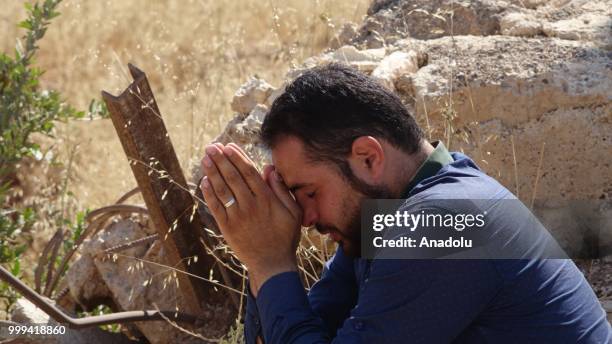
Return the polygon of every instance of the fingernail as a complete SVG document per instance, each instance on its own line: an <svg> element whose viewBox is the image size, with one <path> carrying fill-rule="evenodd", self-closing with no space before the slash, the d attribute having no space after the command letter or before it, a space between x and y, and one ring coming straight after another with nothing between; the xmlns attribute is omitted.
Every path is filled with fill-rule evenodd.
<svg viewBox="0 0 612 344"><path fill-rule="evenodd" d="M233 149L232 149L229 147L225 146L223 149L223 153L228 156L231 156L233 153Z"/></svg>
<svg viewBox="0 0 612 344"><path fill-rule="evenodd" d="M209 156L208 155L204 157L203 162L206 167L210 167L212 166L212 162Z"/></svg>
<svg viewBox="0 0 612 344"><path fill-rule="evenodd" d="M205 151L208 155L212 156L216 154L217 153L217 149L216 146L212 145L208 145L205 149Z"/></svg>
<svg viewBox="0 0 612 344"><path fill-rule="evenodd" d="M203 188L208 189L210 185L208 180L207 177L204 177L202 180L201 184Z"/></svg>

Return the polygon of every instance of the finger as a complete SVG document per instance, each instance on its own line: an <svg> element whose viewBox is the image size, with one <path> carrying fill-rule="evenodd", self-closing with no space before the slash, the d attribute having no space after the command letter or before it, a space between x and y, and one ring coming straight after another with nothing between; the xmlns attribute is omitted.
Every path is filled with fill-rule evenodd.
<svg viewBox="0 0 612 344"><path fill-rule="evenodd" d="M273 178L271 176L275 170L275 166L273 165L264 165L264 170L262 174L264 180L270 189L272 189L272 182ZM295 200L295 196L291 190L288 190L289 193L293 200ZM283 180L284 187L288 189L286 185ZM279 178L282 180L282 177Z"/></svg>
<svg viewBox="0 0 612 344"><path fill-rule="evenodd" d="M233 142L229 142L227 146L230 146L235 148L248 162L254 166L255 166L255 164L252 160L240 146Z"/></svg>
<svg viewBox="0 0 612 344"><path fill-rule="evenodd" d="M267 184L271 187L270 184L270 177L269 179L270 174L274 169L274 165L264 165L263 171L262 173L262 177L266 183Z"/></svg>
<svg viewBox="0 0 612 344"><path fill-rule="evenodd" d="M224 145L218 142L213 143L222 150L223 150L224 146L234 146L245 158L248 161L254 166L256 165L253 162L243 150L236 144L232 142L231 142L226 145Z"/></svg>
<svg viewBox="0 0 612 344"><path fill-rule="evenodd" d="M223 178L220 174L215 164L208 154L202 159L202 169L207 177L207 180L211 186L212 192L216 195L217 199L223 207L228 215L230 215L238 209L238 205L233 205L229 207L225 208L224 204L229 201L233 198L235 198L234 194L233 194Z"/></svg>
<svg viewBox="0 0 612 344"><path fill-rule="evenodd" d="M272 189L274 193L285 207L291 212L293 216L301 221L301 209L293 198L289 190L282 179L280 175L274 170L272 170L269 175L270 183Z"/></svg>
<svg viewBox="0 0 612 344"><path fill-rule="evenodd" d="M257 196L267 195L268 190L264 181L254 165L244 154L240 153L240 149L233 145L223 147L224 155L228 158L231 163L238 171L250 189Z"/></svg>
<svg viewBox="0 0 612 344"><path fill-rule="evenodd" d="M217 197L212 189L209 181L207 176L204 176L200 184L200 188L204 197L205 202L214 218L220 226L220 227L224 227L224 225L227 221L227 215L224 207Z"/></svg>
<svg viewBox="0 0 612 344"><path fill-rule="evenodd" d="M253 200L253 196L243 177L239 171L217 145L208 145L205 150L207 154L206 158L210 158L204 161L204 163L214 162L216 169L225 183L227 185L239 204L245 205ZM215 190L215 181L211 176L211 181ZM231 198L222 198L220 195L220 199L226 201Z"/></svg>

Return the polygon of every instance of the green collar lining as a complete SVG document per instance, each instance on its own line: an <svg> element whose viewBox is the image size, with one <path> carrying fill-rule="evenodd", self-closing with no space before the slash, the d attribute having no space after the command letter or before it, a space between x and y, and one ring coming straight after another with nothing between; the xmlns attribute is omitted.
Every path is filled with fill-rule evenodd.
<svg viewBox="0 0 612 344"><path fill-rule="evenodd" d="M454 161L454 160L444 145L441 141L436 141L431 143L435 148L433 152L426 159L419 168L414 178L410 182L402 194L402 198L406 198L412 189L423 180L436 174L444 166Z"/></svg>

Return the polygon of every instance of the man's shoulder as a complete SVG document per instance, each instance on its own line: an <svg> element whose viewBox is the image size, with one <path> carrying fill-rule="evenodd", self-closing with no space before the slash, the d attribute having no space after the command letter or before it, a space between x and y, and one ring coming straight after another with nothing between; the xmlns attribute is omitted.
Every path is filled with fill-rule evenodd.
<svg viewBox="0 0 612 344"><path fill-rule="evenodd" d="M418 195L418 199L424 200L429 199L489 199L516 198L513 194L496 180L485 173L467 156L461 153L453 152L452 154L454 161L444 166L434 175L424 179L411 190L410 195L412 197Z"/></svg>

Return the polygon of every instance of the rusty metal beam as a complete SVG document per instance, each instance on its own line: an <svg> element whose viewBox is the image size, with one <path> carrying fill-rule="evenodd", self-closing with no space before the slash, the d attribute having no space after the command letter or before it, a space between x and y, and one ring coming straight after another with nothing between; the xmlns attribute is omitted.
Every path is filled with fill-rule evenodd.
<svg viewBox="0 0 612 344"><path fill-rule="evenodd" d="M153 223L161 239L165 238L163 245L168 258L167 264L198 276L207 277L214 264L214 258L207 254L199 239L203 225L199 216L193 216L194 199L188 191L188 186L145 74L133 65L129 64L129 69L134 81L117 97L103 91L102 96L109 110L111 118L131 167ZM219 294L213 295L215 291L203 282L183 274L179 274L179 285L187 307L186 312L200 315L205 303L219 298ZM187 258L198 256L197 260L191 259L191 264L185 264Z"/></svg>
<svg viewBox="0 0 612 344"><path fill-rule="evenodd" d="M149 321L160 320L165 321L164 316L173 321L191 324L197 327L200 325L200 319L194 316L180 312L168 311L147 310L122 312L82 318L73 318L64 313L60 308L48 301L25 284L0 265L0 279L6 282L23 296L59 323L68 325L71 328L78 329L102 325L125 323L137 321Z"/></svg>

